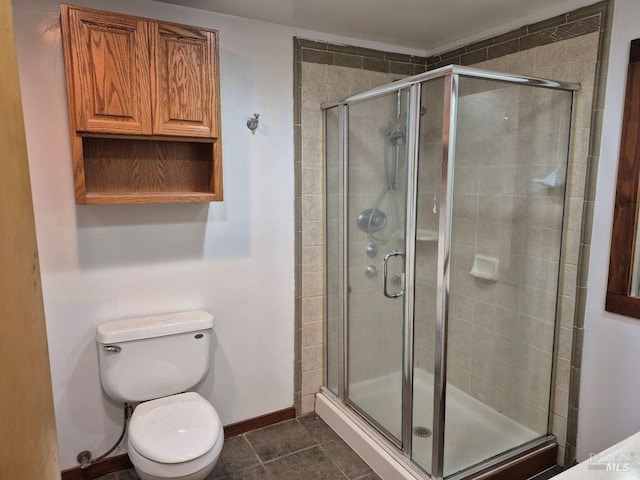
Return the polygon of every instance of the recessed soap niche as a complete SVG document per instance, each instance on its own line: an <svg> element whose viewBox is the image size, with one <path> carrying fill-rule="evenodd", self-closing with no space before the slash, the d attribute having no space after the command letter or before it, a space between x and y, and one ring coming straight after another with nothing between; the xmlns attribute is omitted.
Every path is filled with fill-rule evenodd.
<svg viewBox="0 0 640 480"><path fill-rule="evenodd" d="M499 264L499 259L492 257L476 254L475 256L470 274L475 277L484 280L494 282L498 282Z"/></svg>

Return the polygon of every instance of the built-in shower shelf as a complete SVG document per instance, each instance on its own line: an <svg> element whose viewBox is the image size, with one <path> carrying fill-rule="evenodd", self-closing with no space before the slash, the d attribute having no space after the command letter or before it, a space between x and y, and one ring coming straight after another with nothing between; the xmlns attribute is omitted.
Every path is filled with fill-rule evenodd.
<svg viewBox="0 0 640 480"><path fill-rule="evenodd" d="M427 242L438 242L438 231L429 229L424 229L418 228L416 231L416 241Z"/></svg>

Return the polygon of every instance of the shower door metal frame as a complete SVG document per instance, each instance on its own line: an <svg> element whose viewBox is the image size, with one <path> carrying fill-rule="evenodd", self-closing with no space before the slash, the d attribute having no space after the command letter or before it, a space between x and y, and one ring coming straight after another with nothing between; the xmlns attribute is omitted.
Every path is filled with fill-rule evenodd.
<svg viewBox="0 0 640 480"><path fill-rule="evenodd" d="M453 186L457 124L458 89L460 77L471 77L526 86L572 91L572 111L574 110L575 92L580 89L580 84L489 71L475 68L450 65L372 89L362 93L349 96L339 101L325 102L321 105L323 110L334 107L340 107L340 125L343 185L342 257L343 261L342 296L340 373L338 395L341 401L374 427L384 438L397 447L401 447L404 457L411 462L413 399L413 350L414 304L409 305L414 299L416 212L414 199L417 192L421 84L426 81L444 77L444 96L442 150L442 176L438 240L435 354L434 372L433 439L430 476L438 480L444 479L444 440L445 430L448 327ZM407 163L407 201L405 233L405 295L402 381L403 385L402 440L401 445L374 420L348 400L348 297L346 289L348 284L348 204L346 200L348 193L348 106L403 89L409 89L409 113ZM463 478L537 446L544 447L555 437L548 435L521 445L479 464L447 477L453 479Z"/></svg>
<svg viewBox="0 0 640 480"><path fill-rule="evenodd" d="M414 337L415 287L415 269L417 214L417 204L413 199L417 198L420 118L422 83L415 83L410 87L409 98L409 112L407 128L407 173L405 237L405 286L403 324L403 360L402 383L402 451L406 456L411 457L413 435L413 402L414 358L413 351Z"/></svg>
<svg viewBox="0 0 640 480"><path fill-rule="evenodd" d="M341 324L339 341L340 349L340 374L339 395L342 401L346 403L348 396L348 353L349 349L348 340L348 276L348 226L345 219L348 219L348 196L347 198L349 176L348 175L348 140L349 142L348 131L349 105L345 104L340 107L339 124L340 142L340 160L342 163L342 183L343 193L341 197L343 218L342 231L342 287L340 290L342 293L342 314L340 317Z"/></svg>
<svg viewBox="0 0 640 480"><path fill-rule="evenodd" d="M444 90L441 179L438 236L437 283L436 308L434 380L433 419L432 427L433 433L431 464L431 472L438 480L444 477L444 437L445 433L447 358L450 274L450 259L452 220L453 188L457 123L458 90L459 78L458 74L452 74L444 77Z"/></svg>

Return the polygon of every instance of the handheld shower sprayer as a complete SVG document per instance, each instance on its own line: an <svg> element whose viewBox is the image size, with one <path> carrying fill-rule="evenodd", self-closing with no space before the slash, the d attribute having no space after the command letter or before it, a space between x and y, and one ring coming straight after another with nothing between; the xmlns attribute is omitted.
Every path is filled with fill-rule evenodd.
<svg viewBox="0 0 640 480"><path fill-rule="evenodd" d="M407 124L407 116L402 103L402 92L398 91L396 100L395 123L392 124L386 132L384 158L385 186L375 201L373 208L369 208L361 212L357 219L357 225L360 230L368 234L370 241L374 243L387 243L395 238L399 234L400 220L400 210L397 197L400 184L400 173L403 166L404 152L403 148L406 144ZM420 116L426 115L426 108L420 107ZM384 203L387 213L381 210Z"/></svg>

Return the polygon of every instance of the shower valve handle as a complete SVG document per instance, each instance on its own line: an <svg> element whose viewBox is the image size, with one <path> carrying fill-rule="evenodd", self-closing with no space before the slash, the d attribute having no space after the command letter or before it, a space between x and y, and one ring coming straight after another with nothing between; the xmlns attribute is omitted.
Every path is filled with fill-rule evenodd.
<svg viewBox="0 0 640 480"><path fill-rule="evenodd" d="M402 257L404 263L404 253L395 250L384 255L383 268L383 291L385 296L389 298L397 298L401 297L404 293L404 282L401 282L401 289L390 294L387 287L388 283L387 281L388 277L388 260L392 257ZM404 278L404 275L400 276Z"/></svg>

